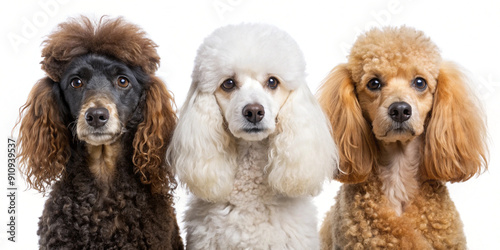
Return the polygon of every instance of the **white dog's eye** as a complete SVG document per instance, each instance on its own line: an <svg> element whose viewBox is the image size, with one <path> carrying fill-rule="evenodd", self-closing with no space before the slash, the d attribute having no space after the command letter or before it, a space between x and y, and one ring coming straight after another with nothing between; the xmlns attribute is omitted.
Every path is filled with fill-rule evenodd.
<svg viewBox="0 0 500 250"><path fill-rule="evenodd" d="M275 89L277 88L279 83L278 79L277 79L274 77L270 77L267 81L268 87L271 89Z"/></svg>
<svg viewBox="0 0 500 250"><path fill-rule="evenodd" d="M221 84L221 88L225 91L228 92L232 90L236 85L233 79L227 79Z"/></svg>

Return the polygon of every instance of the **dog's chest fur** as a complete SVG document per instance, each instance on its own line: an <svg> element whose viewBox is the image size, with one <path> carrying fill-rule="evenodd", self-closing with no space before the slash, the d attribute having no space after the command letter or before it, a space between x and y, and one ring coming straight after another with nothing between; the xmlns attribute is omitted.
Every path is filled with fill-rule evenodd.
<svg viewBox="0 0 500 250"><path fill-rule="evenodd" d="M264 172L264 168L267 164L267 140L263 142L240 142L238 146L239 155L237 160L239 169L238 167L235 177L233 190L228 201L233 205L238 206L250 206L254 207L259 206L264 206L266 202L272 200L273 196L275 195L271 189L266 183L266 177Z"/></svg>
<svg viewBox="0 0 500 250"><path fill-rule="evenodd" d="M390 205L395 211L397 215L401 215L404 211L405 207L410 201L419 188L418 177L418 169L420 162L420 158L419 149L421 145L421 138L419 137L409 142L405 143L400 142L385 144L381 142L381 157L379 161L379 175L382 182L382 189L390 204Z"/></svg>
<svg viewBox="0 0 500 250"><path fill-rule="evenodd" d="M116 161L118 156L120 152L121 146L118 141L113 144L109 145L103 145L95 146L88 144L86 144L89 155L89 169L99 182L101 185L107 186L112 180L116 166Z"/></svg>
<svg viewBox="0 0 500 250"><path fill-rule="evenodd" d="M268 142L267 140L260 142L239 142L238 149L237 168L232 192L228 198L227 202L211 203L195 197L186 214L187 240L188 248L193 249L319 249L319 240L316 230L316 221L310 218L315 218L316 209L309 198L290 198L277 193L268 185L265 168L268 163Z"/></svg>

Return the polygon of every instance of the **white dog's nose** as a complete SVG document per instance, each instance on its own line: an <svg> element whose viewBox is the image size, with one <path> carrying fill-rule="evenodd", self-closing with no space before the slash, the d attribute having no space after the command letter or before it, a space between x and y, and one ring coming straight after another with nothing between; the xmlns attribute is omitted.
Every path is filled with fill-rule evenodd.
<svg viewBox="0 0 500 250"><path fill-rule="evenodd" d="M265 113L264 108L262 105L258 104L254 103L256 104L249 104L244 107L242 111L244 117L250 122L254 124L255 124L261 121L264 117Z"/></svg>

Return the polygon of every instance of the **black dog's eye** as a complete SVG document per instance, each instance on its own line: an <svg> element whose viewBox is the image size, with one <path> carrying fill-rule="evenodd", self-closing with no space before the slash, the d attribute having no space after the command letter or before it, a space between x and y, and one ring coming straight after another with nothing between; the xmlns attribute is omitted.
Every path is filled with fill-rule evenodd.
<svg viewBox="0 0 500 250"><path fill-rule="evenodd" d="M123 77L119 77L117 80L117 84L119 87L126 88L129 84L129 80L127 78Z"/></svg>
<svg viewBox="0 0 500 250"><path fill-rule="evenodd" d="M228 92L232 90L236 85L234 80L232 79L228 79L226 80L221 84L221 88L225 91Z"/></svg>
<svg viewBox="0 0 500 250"><path fill-rule="evenodd" d="M274 77L270 77L267 81L268 87L271 89L276 89L278 87L279 81L279 80Z"/></svg>
<svg viewBox="0 0 500 250"><path fill-rule="evenodd" d="M73 88L77 89L83 86L83 81L79 78L76 78L72 79L70 83Z"/></svg>
<svg viewBox="0 0 500 250"><path fill-rule="evenodd" d="M378 78L374 78L370 80L367 84L367 88L373 91L379 90L382 86L381 82Z"/></svg>
<svg viewBox="0 0 500 250"><path fill-rule="evenodd" d="M420 91L422 91L426 89L427 87L427 83L425 79L421 77L418 77L414 79L412 85Z"/></svg>

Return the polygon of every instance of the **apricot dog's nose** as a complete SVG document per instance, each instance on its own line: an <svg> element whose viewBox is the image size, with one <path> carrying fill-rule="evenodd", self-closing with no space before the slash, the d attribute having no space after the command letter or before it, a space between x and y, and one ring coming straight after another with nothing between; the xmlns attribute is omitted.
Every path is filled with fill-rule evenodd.
<svg viewBox="0 0 500 250"><path fill-rule="evenodd" d="M411 117L412 113L412 109L411 107L408 103L404 102L395 102L390 105L388 111L389 115L394 121L398 122L402 122L406 121Z"/></svg>
<svg viewBox="0 0 500 250"><path fill-rule="evenodd" d="M264 117L265 113L264 108L262 105L258 104L249 104L245 106L242 111L244 117L250 122L254 124L255 124L261 121Z"/></svg>
<svg viewBox="0 0 500 250"><path fill-rule="evenodd" d="M105 108L90 108L86 111L85 115L86 123L95 128L97 128L101 127L106 124L109 118L109 111Z"/></svg>

